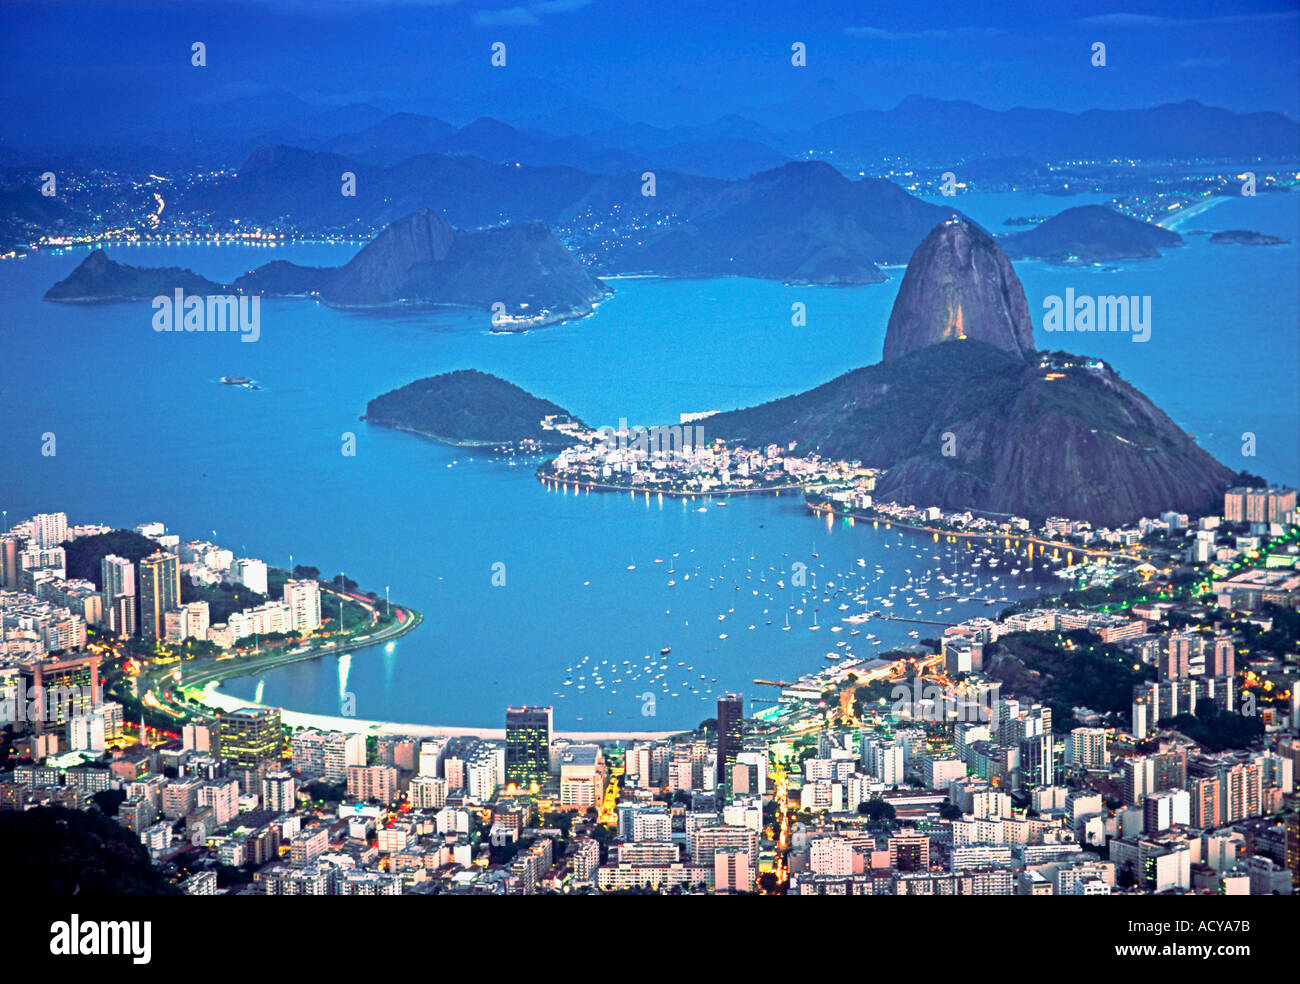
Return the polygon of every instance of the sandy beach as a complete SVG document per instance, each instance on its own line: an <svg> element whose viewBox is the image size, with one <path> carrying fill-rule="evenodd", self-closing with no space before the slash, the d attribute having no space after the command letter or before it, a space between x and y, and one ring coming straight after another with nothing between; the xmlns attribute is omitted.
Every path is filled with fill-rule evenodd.
<svg viewBox="0 0 1300 984"><path fill-rule="evenodd" d="M292 728L308 728L353 733L406 735L416 737L437 737L470 736L483 738L504 739L506 729L392 723L348 717L313 714L282 709L282 723ZM663 739L683 732L679 731L557 731L552 735L572 740L594 742ZM219 710L232 710L244 707L261 707L265 706L220 692L217 681L212 681L203 688L203 702L211 708Z"/></svg>
<svg viewBox="0 0 1300 984"><path fill-rule="evenodd" d="M1156 224L1170 231L1175 231L1190 218L1201 214L1221 203L1228 200L1227 196L1212 196L1170 213Z"/></svg>

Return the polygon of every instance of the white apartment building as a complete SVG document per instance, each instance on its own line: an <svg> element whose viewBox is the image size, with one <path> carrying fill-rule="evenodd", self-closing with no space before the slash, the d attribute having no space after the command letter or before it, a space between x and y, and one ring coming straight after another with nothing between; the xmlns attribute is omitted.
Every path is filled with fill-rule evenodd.
<svg viewBox="0 0 1300 984"><path fill-rule="evenodd" d="M307 579L296 580L292 579L285 582L283 594L283 603L290 611L293 629L305 634L317 630L321 624L321 607L320 586L316 581Z"/></svg>

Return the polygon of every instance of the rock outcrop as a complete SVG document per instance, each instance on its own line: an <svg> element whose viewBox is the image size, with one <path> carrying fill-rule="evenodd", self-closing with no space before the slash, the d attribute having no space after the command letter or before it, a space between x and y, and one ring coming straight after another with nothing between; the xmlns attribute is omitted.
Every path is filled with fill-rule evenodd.
<svg viewBox="0 0 1300 984"><path fill-rule="evenodd" d="M887 361L945 341L977 340L997 347L1024 361L1034 355L1033 328L1024 291L1009 260L990 235L971 223L956 218L934 228L911 256L889 319L882 357Z"/></svg>

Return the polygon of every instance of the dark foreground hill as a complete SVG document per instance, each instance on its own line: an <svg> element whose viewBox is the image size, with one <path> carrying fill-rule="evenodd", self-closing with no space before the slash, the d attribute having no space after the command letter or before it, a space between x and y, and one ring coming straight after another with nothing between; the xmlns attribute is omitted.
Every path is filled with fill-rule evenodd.
<svg viewBox="0 0 1300 984"><path fill-rule="evenodd" d="M96 811L79 811L58 807L40 807L24 812L0 811L0 864L9 883L31 896L74 896L85 898L124 895L177 895L181 893L155 868L137 836L115 821Z"/></svg>

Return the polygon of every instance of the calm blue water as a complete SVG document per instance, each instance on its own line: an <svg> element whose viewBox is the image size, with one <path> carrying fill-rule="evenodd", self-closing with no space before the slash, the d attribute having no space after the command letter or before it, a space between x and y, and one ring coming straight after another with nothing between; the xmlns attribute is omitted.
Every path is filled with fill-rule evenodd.
<svg viewBox="0 0 1300 984"><path fill-rule="evenodd" d="M39 296L85 256L74 252L0 263L0 503L11 521L41 511L64 509L73 521L130 526L158 518L183 537L207 537L275 564L312 563L424 610L426 625L394 645L226 683L232 693L303 710L338 714L340 691L355 694L358 717L442 724L498 725L506 703L554 703L560 728L676 728L712 715L712 697L729 688L761 696L752 679L788 679L824 665L837 640L860 655L938 633L939 627L873 621L857 637L829 631L863 581L872 580L868 598L931 567L953 573L969 560L966 549L808 518L795 498L737 501L699 514L702 503L549 492L534 480L532 463L506 464L358 422L368 399L418 377L468 366L490 371L567 407L591 423L660 422L684 411L739 407L801 390L878 358L897 282L855 289L809 289L752 281L616 281L617 294L590 320L518 336L490 336L477 314L360 316L296 300L263 302L261 342L247 345L233 335L154 334L147 302L86 308L46 304ZM1106 357L1226 463L1294 483L1299 475L1295 248L1217 247L1191 236L1185 249L1108 274L1028 264L1019 267L1035 313L1046 293L1151 293L1156 319L1151 342L1136 346L1124 336L1042 336L1038 342ZM188 266L218 280L274 257L309 263L339 262L352 248L302 245L273 251L248 247L121 248L109 254L131 264ZM1252 228L1299 238L1294 199L1226 203L1189 224L1190 228ZM995 611L978 602L917 601L928 614L950 605L942 620ZM789 574L796 560L807 564L822 592L794 591ZM250 375L266 388L255 392L218 385L224 374ZM1260 455L1243 463L1239 434L1256 431ZM808 304L807 327L788 324L794 300ZM357 457L339 454L345 431L357 434ZM44 432L57 435L57 456L39 454ZM506 564L506 587L491 586L492 564ZM1007 197L1005 215L1031 214L1026 203ZM642 716L646 692L656 694L654 719ZM823 630L807 631L816 606Z"/></svg>

